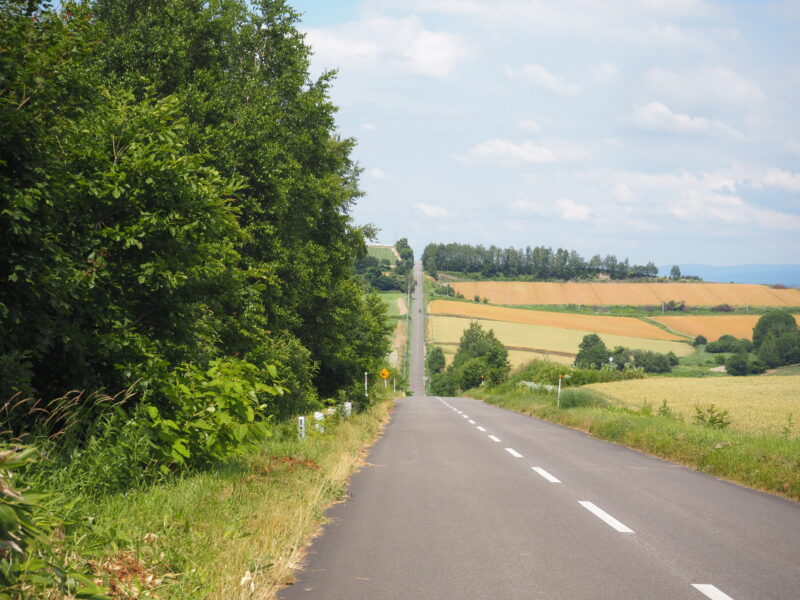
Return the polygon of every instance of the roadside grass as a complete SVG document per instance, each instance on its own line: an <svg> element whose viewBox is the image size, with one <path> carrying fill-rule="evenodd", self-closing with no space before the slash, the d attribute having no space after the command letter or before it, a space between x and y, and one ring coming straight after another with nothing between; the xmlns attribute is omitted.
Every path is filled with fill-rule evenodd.
<svg viewBox="0 0 800 600"><path fill-rule="evenodd" d="M402 300L405 304L407 299L407 294L403 292L379 292L378 295L387 307L387 317L394 319L405 319L405 314L401 314L397 301Z"/></svg>
<svg viewBox="0 0 800 600"><path fill-rule="evenodd" d="M730 375L723 371L711 371L710 369L720 366L716 361L719 356L726 359L732 354L728 353L709 353L705 351L705 346L699 346L690 356L679 357L679 365L673 366L671 372L654 375L654 377L663 377L668 378L677 377L681 378L690 377L694 378L717 377L730 377Z"/></svg>
<svg viewBox="0 0 800 600"><path fill-rule="evenodd" d="M772 371L765 374L764 376L781 376L796 375L800 375L800 364L796 365L792 365L784 367L778 368Z"/></svg>
<svg viewBox="0 0 800 600"><path fill-rule="evenodd" d="M329 427L326 434L310 430L306 441L298 441L294 422L276 426L271 439L244 456L209 471L188 474L171 482L94 499L75 497L64 542L67 552L90 562L96 572L109 579L114 598L205 599L268 599L293 578L292 573L302 563L305 547L323 522L326 506L342 498L350 475L360 466L364 448L376 439L390 412L392 401L383 399L367 411Z"/></svg>
<svg viewBox="0 0 800 600"><path fill-rule="evenodd" d="M716 429L684 421L672 413L669 406L662 410L646 403L638 409L613 406L601 394L583 389L569 390L579 394L566 403L574 406L557 408L555 394L544 391L500 386L494 389L470 390L467 395L501 407L584 431L596 437L628 446L696 469L710 474L758 489L782 495L800 501L800 437L795 430L777 434L769 433L749 433L727 429ZM562 405L566 398L562 392Z"/></svg>

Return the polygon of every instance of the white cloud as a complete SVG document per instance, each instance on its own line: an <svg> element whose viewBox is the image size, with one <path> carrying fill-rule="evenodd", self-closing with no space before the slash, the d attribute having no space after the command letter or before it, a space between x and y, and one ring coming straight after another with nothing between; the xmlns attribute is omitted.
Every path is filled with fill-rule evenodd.
<svg viewBox="0 0 800 600"><path fill-rule="evenodd" d="M361 125L361 129L367 131L375 131L377 130L377 126L375 124L371 123L364 123Z"/></svg>
<svg viewBox="0 0 800 600"><path fill-rule="evenodd" d="M636 194L629 186L624 183L620 183L613 187L613 193L618 199L624 203L633 203L638 201L638 198Z"/></svg>
<svg viewBox="0 0 800 600"><path fill-rule="evenodd" d="M734 105L748 107L754 107L766 100L766 96L756 84L730 69L719 67L678 72L657 68L649 69L645 74L643 80L645 87L654 94L686 105L699 106Z"/></svg>
<svg viewBox="0 0 800 600"><path fill-rule="evenodd" d="M524 165L529 165L555 163L561 161L572 161L581 159L587 156L585 149L580 146L557 141L550 142L545 145L541 145L528 141L517 143L502 139L492 139L477 145L471 148L466 156L459 158L464 162L471 164L482 163L491 163L506 167L516 167Z"/></svg>
<svg viewBox="0 0 800 600"><path fill-rule="evenodd" d="M619 79L620 75L619 69L612 62L604 61L592 66L589 69L590 76L596 83L606 85L614 83Z"/></svg>
<svg viewBox="0 0 800 600"><path fill-rule="evenodd" d="M426 217L431 218L446 218L452 216L452 213L446 208L442 206L423 203L418 203L414 206Z"/></svg>
<svg viewBox="0 0 800 600"><path fill-rule="evenodd" d="M542 66L537 64L527 64L516 70L510 67L505 67L505 73L507 77L528 82L540 88L558 95L566 97L573 97L581 94L582 90L579 86L565 82L558 76L550 72Z"/></svg>
<svg viewBox="0 0 800 600"><path fill-rule="evenodd" d="M784 171L776 168L770 168L764 176L763 183L768 186L777 188L791 192L800 193L800 173L796 174L788 171Z"/></svg>
<svg viewBox="0 0 800 600"><path fill-rule="evenodd" d="M522 120L517 123L518 127L522 130L531 133L539 133L542 129L540 125L534 120L530 119L526 120Z"/></svg>
<svg viewBox="0 0 800 600"><path fill-rule="evenodd" d="M558 208L560 209L561 217L566 220L575 221L585 221L589 218L591 211L587 205L579 204L567 198L562 198L557 203Z"/></svg>
<svg viewBox="0 0 800 600"><path fill-rule="evenodd" d="M394 18L380 15L369 17L331 29L309 29L305 31L307 41L312 47L315 61L329 68L343 66L370 67L379 66L384 67L388 63L407 71L441 79L449 77L460 64L471 55L471 48L461 36L441 31L429 31L417 17Z"/></svg>
<svg viewBox="0 0 800 600"><path fill-rule="evenodd" d="M649 131L657 131L684 134L721 135L733 138L743 138L742 134L724 123L716 119L708 119L704 117L694 117L684 114L674 113L665 105L659 102L651 102L644 106L637 106L632 114L626 119L631 123L640 128Z"/></svg>
<svg viewBox="0 0 800 600"><path fill-rule="evenodd" d="M368 176L374 179L383 180L388 178L385 172L379 168L375 167L367 171Z"/></svg>

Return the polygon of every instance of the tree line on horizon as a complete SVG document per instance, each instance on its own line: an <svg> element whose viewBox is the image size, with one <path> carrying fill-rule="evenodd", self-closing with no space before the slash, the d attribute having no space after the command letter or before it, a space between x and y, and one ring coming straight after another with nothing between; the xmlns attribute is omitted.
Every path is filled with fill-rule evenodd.
<svg viewBox="0 0 800 600"><path fill-rule="evenodd" d="M435 278L440 271L479 275L486 278L500 277L533 280L554 280L591 279L603 274L615 280L658 276L658 267L652 262L642 265L632 265L627 257L623 261L612 255L601 256L597 254L586 260L578 252L561 248L555 249L544 246L528 247L521 249L456 243L440 244L430 243L425 248L422 256L423 270ZM674 279L681 278L680 271L674 267L670 276Z"/></svg>

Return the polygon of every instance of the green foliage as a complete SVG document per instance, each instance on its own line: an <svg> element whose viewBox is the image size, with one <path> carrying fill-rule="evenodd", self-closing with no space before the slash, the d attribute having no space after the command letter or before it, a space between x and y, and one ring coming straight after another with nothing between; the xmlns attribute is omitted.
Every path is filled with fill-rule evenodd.
<svg viewBox="0 0 800 600"><path fill-rule="evenodd" d="M163 470L187 465L203 466L239 453L246 445L263 440L270 435L267 423L270 403L283 394L283 388L273 382L277 377L277 370L273 365L266 368L273 383L265 383L256 366L241 360L219 359L211 362L208 370L201 370L192 365L183 365L161 388L161 406L148 405L145 409L150 421L145 425L149 430L151 442L157 450Z"/></svg>
<svg viewBox="0 0 800 600"><path fill-rule="evenodd" d="M562 382L562 387L573 387L596 383L644 378L644 370L637 368L632 368L620 370L571 367L548 361L532 361L518 369L508 378L509 385L515 385L522 381L527 381L547 385L558 385L559 375L564 375Z"/></svg>
<svg viewBox="0 0 800 600"><path fill-rule="evenodd" d="M741 353L737 353L730 356L725 362L726 372L731 375L738 376L749 375L748 360L747 354Z"/></svg>
<svg viewBox="0 0 800 600"><path fill-rule="evenodd" d="M749 352L753 346L749 340L742 338L740 339L728 334L723 335L716 341L708 343L705 348L706 352L712 353L735 352L733 353Z"/></svg>
<svg viewBox="0 0 800 600"><path fill-rule="evenodd" d="M708 341L706 337L702 335L698 335L695 339L693 343L694 346L707 345Z"/></svg>
<svg viewBox="0 0 800 600"><path fill-rule="evenodd" d="M607 406L608 402L600 395L590 390L570 388L562 391L559 405L563 408L588 407L597 406L595 407Z"/></svg>
<svg viewBox="0 0 800 600"><path fill-rule="evenodd" d="M458 390L464 390L486 384L497 385L505 379L510 369L507 350L496 337L493 330L485 331L479 323L473 321L463 332L458 349L450 366L445 372L433 373L429 388L432 394L451 396L456 394Z"/></svg>
<svg viewBox="0 0 800 600"><path fill-rule="evenodd" d="M52 516L44 505L45 496L28 488L15 471L23 470L39 459L39 452L31 447L11 447L3 444L0 448L0 598L11 600L42 597L46 590L56 590L64 597L75 597L93 600L107 600L106 591L92 580L89 575L77 570L52 549L50 538L54 529L62 524Z"/></svg>
<svg viewBox="0 0 800 600"><path fill-rule="evenodd" d="M439 373L444 370L446 363L444 353L441 347L437 346L433 346L429 351L426 360L426 368L429 374Z"/></svg>
<svg viewBox="0 0 800 600"><path fill-rule="evenodd" d="M753 330L753 345L757 351L770 333L772 333L776 339L785 333L796 332L798 327L793 315L787 311L783 310L771 310L760 317Z"/></svg>
<svg viewBox="0 0 800 600"><path fill-rule="evenodd" d="M694 419L696 423L714 429L726 429L730 426L731 422L728 416L728 410L721 410L713 404L710 404L705 408L698 406L695 407L695 412Z"/></svg>
<svg viewBox="0 0 800 600"><path fill-rule="evenodd" d="M579 351L574 362L580 367L592 367L599 368L605 366L609 361L610 354L601 338L595 333L585 335L579 346Z"/></svg>
<svg viewBox="0 0 800 600"><path fill-rule="evenodd" d="M674 280L677 280L681 278L681 271L679 266L677 265L673 265L670 271L670 278Z"/></svg>

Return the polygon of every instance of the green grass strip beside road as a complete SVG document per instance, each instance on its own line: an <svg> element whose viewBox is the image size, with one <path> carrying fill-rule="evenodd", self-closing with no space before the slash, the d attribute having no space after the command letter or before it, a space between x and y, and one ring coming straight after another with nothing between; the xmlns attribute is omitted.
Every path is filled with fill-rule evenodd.
<svg viewBox="0 0 800 600"><path fill-rule="evenodd" d="M800 438L789 435L750 434L729 430L721 430L684 422L669 416L654 415L649 408L640 411L608 406L580 406L569 408L556 408L553 394L531 390L518 390L498 393L491 390L472 390L466 394L491 404L586 432L595 437L628 446L740 484L800 500ZM573 390L585 394L589 391Z"/></svg>
<svg viewBox="0 0 800 600"><path fill-rule="evenodd" d="M112 577L113 598L206 599L271 599L279 588L292 580L292 572L302 564L306 546L324 522L324 510L332 503L342 499L351 474L363 463L364 449L375 441L387 420L393 402L385 399L371 408L320 433L310 428L306 441L298 441L294 424L279 425L270 441L238 460L211 471L191 474L170 483L109 497L81 512L85 527L79 527L65 542L73 553L90 559L96 571Z"/></svg>

